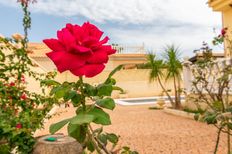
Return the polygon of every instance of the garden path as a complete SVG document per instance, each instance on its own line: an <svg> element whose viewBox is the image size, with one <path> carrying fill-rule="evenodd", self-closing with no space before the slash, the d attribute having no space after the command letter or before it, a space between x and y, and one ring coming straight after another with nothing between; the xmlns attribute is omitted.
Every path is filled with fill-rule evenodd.
<svg viewBox="0 0 232 154"><path fill-rule="evenodd" d="M132 148L137 150L141 154L212 154L215 145L216 135L216 129L212 126L207 125L207 124L184 118L172 115L165 113L161 110L148 110L149 105L135 106L122 106L118 105L114 111L110 113L112 121L112 125L105 128L105 130L109 132L113 132L120 135L120 141L119 145L126 145ZM46 123L45 129L40 131L38 135L48 134L48 126L52 123L71 116L75 115L75 109L70 107L65 109L58 109L58 113L61 115L56 115ZM226 154L226 138L224 134L219 146L219 150L218 154ZM64 128L59 132L66 134L66 129Z"/></svg>

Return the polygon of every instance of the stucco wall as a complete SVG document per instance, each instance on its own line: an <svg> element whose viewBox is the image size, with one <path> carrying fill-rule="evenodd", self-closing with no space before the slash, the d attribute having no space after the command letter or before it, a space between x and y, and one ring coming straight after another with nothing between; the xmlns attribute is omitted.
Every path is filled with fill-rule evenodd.
<svg viewBox="0 0 232 154"><path fill-rule="evenodd" d="M228 33L230 37L231 41L232 39L232 34L231 36L232 28L232 6L231 8L224 11L223 14L223 27L228 27L229 29L229 33ZM228 48L229 46L227 42L225 42L225 53L226 57L232 57L231 49Z"/></svg>
<svg viewBox="0 0 232 154"><path fill-rule="evenodd" d="M117 86L118 86L124 89L128 93L128 97L148 97L160 95L162 92L162 90L158 83L155 81L151 83L149 81L149 69L132 69L130 70L122 70L116 73L114 76L117 82ZM105 71L100 74L92 78L84 78L84 82L85 81L91 84L95 84L99 83L104 82L107 77L109 73L109 71ZM64 72L66 73L58 74L57 79L57 80L62 81L75 81L79 78L73 75L69 72ZM166 89L171 89L173 92L173 80L168 80L165 85ZM115 92L113 95L114 99L115 98L119 97L119 92ZM165 82L164 79L163 82Z"/></svg>

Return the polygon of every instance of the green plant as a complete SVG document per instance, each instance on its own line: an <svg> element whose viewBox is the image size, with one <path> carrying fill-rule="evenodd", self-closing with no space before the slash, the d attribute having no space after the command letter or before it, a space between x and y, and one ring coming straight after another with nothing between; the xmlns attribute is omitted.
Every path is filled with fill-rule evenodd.
<svg viewBox="0 0 232 154"><path fill-rule="evenodd" d="M111 154L117 151L115 149L119 139L119 136L113 133L109 133L103 132L103 126L112 124L109 114L105 110L113 110L115 107L115 101L110 97L114 89L122 91L122 89L116 86L116 80L112 78L115 73L123 68L123 65L120 65L113 70L112 71L103 83L93 86L84 82L85 77L90 78L95 76L102 72L108 60L108 56L116 52L111 46L106 44L109 39L108 37L101 39L103 32L94 25L88 22L86 22L80 26L69 23L65 25L67 26L57 32L57 38L45 39L44 42L52 51L46 54L54 63L60 73L68 70L80 79L75 82L66 82L60 83L54 80L44 80L43 84L50 86L51 90L50 95L62 102L71 102L74 107L76 107L76 115L71 118L65 119L50 126L50 133L53 134L66 125L67 125L68 134L82 144L84 149L93 152ZM111 143L112 148L109 149Z"/></svg>
<svg viewBox="0 0 232 154"><path fill-rule="evenodd" d="M192 66L192 72L194 79L192 84L194 89L192 90L195 95L192 99L201 110L201 104L206 104L207 108L204 112L200 112L194 117L198 120L199 119L206 122L208 124L214 125L218 130L217 135L216 146L215 144L214 154L218 153L217 152L219 142L221 133L225 133L227 136L227 144L228 154L232 153L231 152L231 144L230 146L231 141L232 117L232 110L231 97L230 99L231 93L231 88L230 84L232 79L232 75L231 60L222 62L223 61L216 61L212 55L212 51L205 42L201 50L204 58L198 60L196 64ZM225 40L229 39L225 32L217 37L215 37L213 41L215 45L222 44L224 39ZM229 49L232 51L232 48Z"/></svg>
<svg viewBox="0 0 232 154"><path fill-rule="evenodd" d="M149 75L149 81L151 82L155 80L157 80L163 91L167 96L169 100L173 107L175 106L175 104L169 93L169 92L165 87L162 81L162 80L164 77L165 76L163 72L164 72L165 66L164 62L163 61L156 58L156 55L152 54L149 54L147 58L148 62L148 65L152 66L151 67L151 69Z"/></svg>
<svg viewBox="0 0 232 154"><path fill-rule="evenodd" d="M27 56L29 51L27 47L28 40L27 36L27 32L31 25L30 13L28 11L28 3L25 1L20 1L24 14L23 23L25 35L24 37L18 34L13 35L12 38L7 38L1 37L0 40L0 138L1 144L0 149L1 153L10 153L14 148L18 153L27 154L32 152L35 141L33 135L35 131L43 126L43 122L45 118L50 118L47 115L56 100L45 94L46 85L41 85L41 92L39 93L32 92L27 89L27 78L32 78L39 82L45 79L52 79L55 75L52 73L44 74L40 74L32 70L35 66L32 60ZM40 109L39 106L44 106Z"/></svg>
<svg viewBox="0 0 232 154"><path fill-rule="evenodd" d="M166 80L171 79L173 79L174 90L175 98L175 106L173 106L177 109L180 109L181 107L181 91L182 93L181 85L180 80L181 82L182 65L180 61L180 53L178 48L173 45L167 45L165 49L165 51L163 56L165 60L165 67L167 71Z"/></svg>

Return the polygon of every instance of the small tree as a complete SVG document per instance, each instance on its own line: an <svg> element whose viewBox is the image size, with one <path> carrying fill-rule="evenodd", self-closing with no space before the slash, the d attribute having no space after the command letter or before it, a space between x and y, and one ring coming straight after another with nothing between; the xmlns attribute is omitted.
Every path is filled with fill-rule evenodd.
<svg viewBox="0 0 232 154"><path fill-rule="evenodd" d="M194 79L193 84L193 89L192 91L195 96L191 97L197 106L199 110L199 114L196 114L195 117L196 118L204 121L215 126L218 130L216 144L214 154L218 153L217 152L219 142L221 133L226 133L227 135L228 154L231 154L230 138L231 134L232 124L232 114L231 93L232 89L231 85L232 75L232 59L221 61L215 61L212 55L212 51L205 42L201 49L202 55L203 53L203 58L198 60L196 64L192 66L192 72ZM228 39L228 36L222 31L223 33L216 37L214 39L213 43L216 45L222 44L225 39ZM207 108L203 110L202 107L203 104L207 106ZM229 49L232 51L232 48Z"/></svg>
<svg viewBox="0 0 232 154"><path fill-rule="evenodd" d="M155 80L157 80L163 91L167 96L169 100L173 107L176 105L174 103L173 100L168 92L168 91L163 84L161 80L164 78L164 73L163 73L165 66L164 68L164 64L162 60L159 60L157 59L155 54L150 53L147 57L148 62L147 64L150 68L151 69L149 75L149 81L151 82Z"/></svg>
<svg viewBox="0 0 232 154"><path fill-rule="evenodd" d="M178 109L181 108L181 100L180 96L182 91L181 86L181 81L182 65L180 61L180 53L178 48L177 48L173 45L167 45L165 49L164 55L163 56L165 60L165 67L167 71L166 80L173 79L174 90L175 98L175 105L174 107Z"/></svg>

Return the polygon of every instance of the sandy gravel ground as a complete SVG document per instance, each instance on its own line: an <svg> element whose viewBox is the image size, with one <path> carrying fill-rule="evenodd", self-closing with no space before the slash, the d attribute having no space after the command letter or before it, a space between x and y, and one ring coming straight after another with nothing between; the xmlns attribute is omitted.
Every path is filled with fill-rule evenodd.
<svg viewBox="0 0 232 154"><path fill-rule="evenodd" d="M120 106L118 105L114 111L110 113L112 121L112 125L104 129L108 132L113 132L121 136L119 146L127 145L136 150L141 154L212 154L215 145L216 137L216 133L217 129L212 126L189 119L167 114L160 110L149 110L148 107L152 105L132 106ZM70 108L62 109L64 108L57 110L60 115L56 115L46 123L45 129L40 131L37 135L42 135L49 134L48 129L50 124L72 116L76 113L74 108ZM222 141L220 142L218 154L226 154L226 139L225 135L221 135ZM59 132L66 134L66 129L64 128Z"/></svg>

